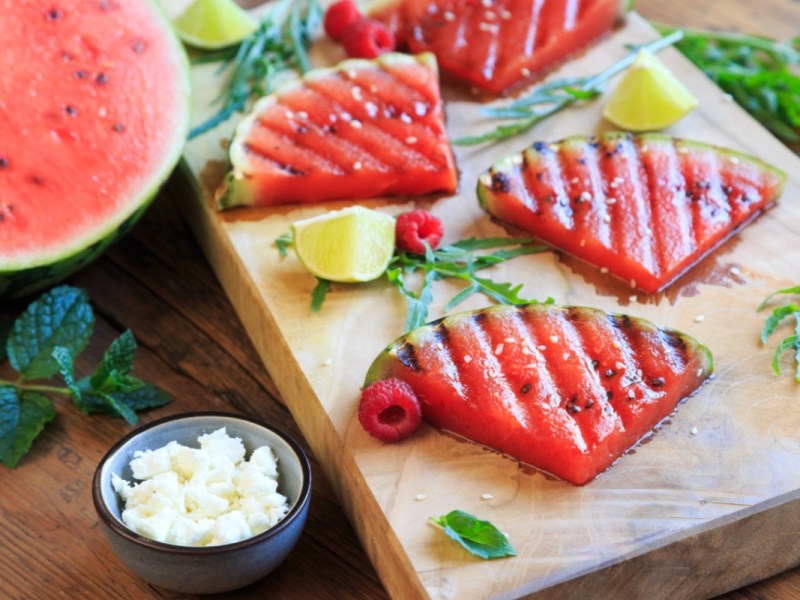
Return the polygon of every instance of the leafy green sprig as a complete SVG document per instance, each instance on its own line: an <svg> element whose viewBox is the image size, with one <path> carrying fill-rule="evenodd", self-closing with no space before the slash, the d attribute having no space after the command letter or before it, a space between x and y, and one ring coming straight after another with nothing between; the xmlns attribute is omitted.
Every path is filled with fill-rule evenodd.
<svg viewBox="0 0 800 600"><path fill-rule="evenodd" d="M677 42L683 35L682 31L675 31L666 36L652 42L638 46L629 55L598 74L584 77L558 79L535 87L530 93L511 103L501 107L489 107L480 111L486 116L496 118L513 120L513 123L503 124L482 134L457 138L451 142L457 145L472 145L503 140L526 131L542 121L579 101L592 100L601 95L607 82L612 78L626 69L634 62L639 49L645 49L655 53Z"/></svg>
<svg viewBox="0 0 800 600"><path fill-rule="evenodd" d="M783 322L794 320L794 333L782 339L774 351L772 363L772 369L777 376L781 374L780 359L785 352L793 350L795 354L795 359L797 366L795 379L800 384L800 306L794 302L789 302L773 309L770 315L766 320L762 329L761 336L762 343L766 344L768 340ZM759 305L758 310L760 311L766 308L777 295L800 295L800 285L782 289L771 294Z"/></svg>
<svg viewBox="0 0 800 600"><path fill-rule="evenodd" d="M48 395L61 395L71 397L75 405L85 414L98 413L121 417L132 425L138 421L137 411L161 406L172 400L165 392L131 375L137 344L131 332L126 331L111 343L99 365L91 375L76 379L74 368L75 358L87 347L93 331L94 317L86 291L65 285L51 289L36 300L13 322L5 322L0 330L0 360L7 360L18 376L15 380L0 379L0 463L13 468L28 451L34 440L55 416L55 409ZM65 387L37 381L51 379L60 373Z"/></svg>
<svg viewBox="0 0 800 600"><path fill-rule="evenodd" d="M675 46L740 105L786 143L800 143L800 77L792 69L800 65L800 37L789 43L782 43L767 38L741 34L682 29L653 24L663 35L680 31L684 36Z"/></svg>
<svg viewBox="0 0 800 600"><path fill-rule="evenodd" d="M433 282L444 279L459 280L467 284L447 303L446 310L450 310L476 293L481 293L501 304L527 304L535 301L520 297L521 285L495 281L490 278L478 276L478 272L519 256L543 252L549 249L546 245L537 245L527 238L514 238L500 237L479 239L473 237L434 250L427 245L424 256L397 249L384 275L389 283L397 288L408 303L405 329L409 331L426 323L433 296ZM317 278L317 284L312 291L311 311L319 311L330 288L330 281ZM289 234L276 238L275 243L281 255L286 256L288 247L293 243ZM412 289L408 279L420 275L421 282L417 289ZM485 249L493 252L484 253Z"/></svg>
<svg viewBox="0 0 800 600"><path fill-rule="evenodd" d="M322 11L317 0L281 0L267 14L253 33L235 47L199 55L192 60L196 64L224 61L219 70L231 69L220 96L214 101L221 104L220 110L204 122L194 127L189 134L189 140L212 129L232 116L235 112L243 112L252 98L267 95L274 90L277 73L295 68L303 74L310 69L307 49L322 20Z"/></svg>
<svg viewBox="0 0 800 600"><path fill-rule="evenodd" d="M471 553L484 559L493 559L516 555L516 551L510 544L506 535L497 529L490 521L482 520L461 510L454 510L449 513L438 518L429 518L432 523L442 528L448 537L459 544Z"/></svg>

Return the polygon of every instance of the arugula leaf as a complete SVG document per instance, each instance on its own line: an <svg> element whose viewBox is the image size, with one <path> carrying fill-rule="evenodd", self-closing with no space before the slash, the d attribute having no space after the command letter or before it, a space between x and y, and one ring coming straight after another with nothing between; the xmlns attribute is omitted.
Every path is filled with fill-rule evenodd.
<svg viewBox="0 0 800 600"><path fill-rule="evenodd" d="M46 424L55 417L55 411L51 402L46 396L37 392L27 391L23 392L16 403L16 411L10 407L12 393L16 401L18 393L16 388L0 387L0 409L3 421L0 425L0 463L12 468L16 467L22 457L27 453L36 437L40 434ZM16 417L13 428L7 427L5 421L6 415L13 416L16 412Z"/></svg>
<svg viewBox="0 0 800 600"><path fill-rule="evenodd" d="M505 534L501 532L489 521L481 520L470 514L460 510L455 510L438 518L431 517L430 521L443 529L447 536L458 543L471 553L484 559L493 559L516 555L516 551L510 544Z"/></svg>
<svg viewBox="0 0 800 600"><path fill-rule="evenodd" d="M220 97L214 101L222 103L221 108L210 118L192 129L187 136L189 140L212 129L230 118L234 113L246 110L249 101L253 98L267 95L273 91L278 73L292 69L297 69L304 73L310 68L307 52L307 48L322 19L322 12L317 0L280 0L272 8L253 33L232 49L201 56L195 63L223 61L221 69L229 68L229 74Z"/></svg>
<svg viewBox="0 0 800 600"><path fill-rule="evenodd" d="M330 281L321 278L317 278L317 283L311 294L312 299L311 304L311 308L312 312L318 312L322 305L326 296L330 289Z"/></svg>
<svg viewBox="0 0 800 600"><path fill-rule="evenodd" d="M275 239L275 244L279 252L280 256L285 257L288 253L288 249L293 243L293 237L289 234L284 234Z"/></svg>
<svg viewBox="0 0 800 600"><path fill-rule="evenodd" d="M81 352L88 343L94 324L94 317L85 291L80 289L68 286L61 286L52 289L31 305L27 309L15 322L7 342L8 357L12 366L25 379L49 378L57 373L59 367L51 352L55 346L62 346L69 349L75 354Z"/></svg>
<svg viewBox="0 0 800 600"><path fill-rule="evenodd" d="M538 86L522 98L504 107L492 109L484 109L483 114L494 117L513 119L513 123L500 125L493 129L481 134L452 139L452 145L472 145L503 140L524 132L540 122L579 101L589 101L601 95L606 83L633 63L639 49L643 48L655 53L680 40L684 33L680 30L676 30L657 40L640 46L623 59L596 75L579 78L557 80ZM541 104L550 105L540 110L533 110L528 107Z"/></svg>
<svg viewBox="0 0 800 600"><path fill-rule="evenodd" d="M762 327L761 336L762 344L766 344L770 336L774 334L782 323L788 320L794 319L795 323L794 329L795 333L786 337L779 343L774 352L771 365L773 372L777 375L781 375L780 359L785 352L793 350L795 354L795 360L797 365L795 377L796 381L800 384L800 306L793 302L774 308ZM767 307L771 300L778 295L793 294L800 294L800 286L793 286L776 291L769 295L759 306L756 310L760 311Z"/></svg>

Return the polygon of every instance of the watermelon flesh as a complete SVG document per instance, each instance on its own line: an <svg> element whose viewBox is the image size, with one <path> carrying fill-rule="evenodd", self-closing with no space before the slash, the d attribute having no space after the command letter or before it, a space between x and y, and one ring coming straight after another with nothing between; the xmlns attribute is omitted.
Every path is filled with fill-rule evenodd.
<svg viewBox="0 0 800 600"><path fill-rule="evenodd" d="M678 139L662 134L635 135L611 132L598 137L572 137L553 144L538 142L520 153L502 159L480 176L477 191L481 206L497 219L528 231L549 244L601 268L646 293L659 292L775 202L782 191L787 175L752 156L694 141Z"/></svg>
<svg viewBox="0 0 800 600"><path fill-rule="evenodd" d="M430 51L436 55L442 71L481 90L496 94L506 92L552 69L608 32L627 9L627 2L612 0L399 0L395 2L377 2L370 13L395 30L396 38L412 52Z"/></svg>
<svg viewBox="0 0 800 600"><path fill-rule="evenodd" d="M611 314L594 308L542 305L500 306L452 315L407 333L388 347L371 365L365 383L395 377L406 381L418 395L424 418L435 426L494 449L576 485L587 484L648 435L711 375L713 362L709 350L690 336L632 316Z"/></svg>
<svg viewBox="0 0 800 600"><path fill-rule="evenodd" d="M229 151L231 170L217 196L217 204L222 209L241 205L256 206L367 198L389 195L414 196L434 192L453 193L457 185L457 173L445 129L436 62L431 54L412 56L390 53L373 60L347 60L332 69L317 69L275 93L259 100L238 126Z"/></svg>
<svg viewBox="0 0 800 600"><path fill-rule="evenodd" d="M29 0L0 0L0 27L3 31L3 50L0 54L0 296L23 294L61 279L99 254L114 239L129 228L179 160L189 123L189 69L185 54L158 6L150 0Z"/></svg>

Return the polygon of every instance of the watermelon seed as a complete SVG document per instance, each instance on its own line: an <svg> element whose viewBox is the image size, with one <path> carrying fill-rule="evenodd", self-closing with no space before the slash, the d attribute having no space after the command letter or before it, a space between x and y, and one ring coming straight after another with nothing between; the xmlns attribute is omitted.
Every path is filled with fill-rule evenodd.
<svg viewBox="0 0 800 600"><path fill-rule="evenodd" d="M59 20L62 15L61 11L57 8L52 8L46 12L46 17L47 21L53 22Z"/></svg>
<svg viewBox="0 0 800 600"><path fill-rule="evenodd" d="M84 69L80 69L74 73L75 78L79 79L83 79L87 77L89 75L88 71Z"/></svg>
<svg viewBox="0 0 800 600"><path fill-rule="evenodd" d="M723 192L724 192L726 196L730 196L733 192L733 190L732 186L728 185L727 185L723 187Z"/></svg>
<svg viewBox="0 0 800 600"><path fill-rule="evenodd" d="M664 377L653 377L650 382L651 386L655 388L659 388L663 387L666 383L666 381Z"/></svg>
<svg viewBox="0 0 800 600"><path fill-rule="evenodd" d="M120 123L114 123L112 126L112 130L116 132L123 132L125 129L124 125Z"/></svg>
<svg viewBox="0 0 800 600"><path fill-rule="evenodd" d="M492 172L491 177L491 187L492 191L497 192L508 193L511 188L511 183L510 179L506 173L502 172Z"/></svg>
<svg viewBox="0 0 800 600"><path fill-rule="evenodd" d="M607 390L606 395L607 400L610 401L613 397L613 391L611 390Z"/></svg>
<svg viewBox="0 0 800 600"><path fill-rule="evenodd" d="M107 84L108 82L108 76L104 73L100 72L96 77L95 80L98 84L103 85Z"/></svg>
<svg viewBox="0 0 800 600"><path fill-rule="evenodd" d="M30 178L31 183L41 186L44 185L44 181L40 176L36 175L32 175Z"/></svg>
<svg viewBox="0 0 800 600"><path fill-rule="evenodd" d="M585 405L585 409L590 409L594 404L594 400L590 398L586 403Z"/></svg>
<svg viewBox="0 0 800 600"><path fill-rule="evenodd" d="M522 386L520 391L522 395L528 394L530 392L531 388L531 384L527 383Z"/></svg>
<svg viewBox="0 0 800 600"><path fill-rule="evenodd" d="M70 105L65 105L64 110L68 116L73 117L77 116L77 110L74 106Z"/></svg>
<svg viewBox="0 0 800 600"><path fill-rule="evenodd" d="M598 369L599 365L600 365L600 361L596 359L591 360L591 364L594 369Z"/></svg>
<svg viewBox="0 0 800 600"><path fill-rule="evenodd" d="M134 52L138 54L142 54L146 49L147 45L144 41L140 39L136 39L131 46L131 48Z"/></svg>
<svg viewBox="0 0 800 600"><path fill-rule="evenodd" d="M616 371L612 369L608 369L604 372L604 376L607 378L611 378L615 376L616 375Z"/></svg>
<svg viewBox="0 0 800 600"><path fill-rule="evenodd" d="M1 156L0 157L0 169L4 169L8 168L8 161L5 157Z"/></svg>

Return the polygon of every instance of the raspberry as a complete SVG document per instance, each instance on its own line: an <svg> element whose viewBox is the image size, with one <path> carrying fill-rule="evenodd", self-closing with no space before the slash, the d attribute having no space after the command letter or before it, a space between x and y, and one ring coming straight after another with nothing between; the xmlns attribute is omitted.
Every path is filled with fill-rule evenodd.
<svg viewBox="0 0 800 600"><path fill-rule="evenodd" d="M341 42L348 56L354 58L363 58L370 59L395 49L395 39L393 33L382 23L373 19L361 18L351 23L342 34Z"/></svg>
<svg viewBox="0 0 800 600"><path fill-rule="evenodd" d="M349 25L358 20L362 17L358 7L354 0L341 0L331 5L325 13L324 22L324 28L327 35L332 39L338 42L342 40L342 35Z"/></svg>
<svg viewBox="0 0 800 600"><path fill-rule="evenodd" d="M395 232L397 248L416 254L425 254L425 248L423 242L427 242L431 249L436 249L439 245L444 233L441 221L435 216L429 212L421 209L417 209L397 216Z"/></svg>
<svg viewBox="0 0 800 600"><path fill-rule="evenodd" d="M374 382L363 390L358 412L359 420L366 431L373 437L388 442L397 442L411 435L417 429L422 419L420 404L414 391L407 383L399 379L393 378Z"/></svg>

